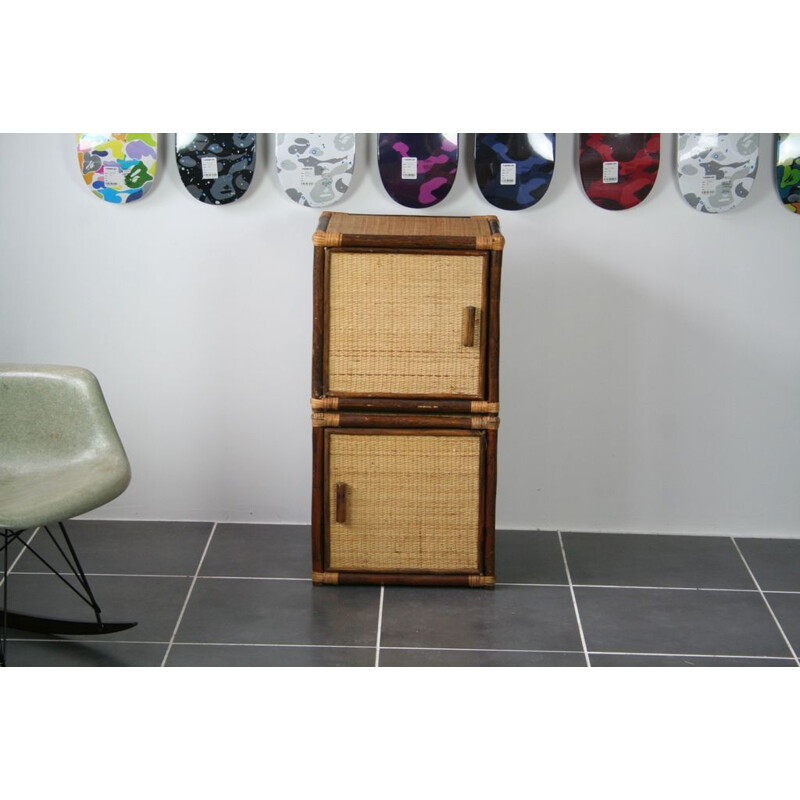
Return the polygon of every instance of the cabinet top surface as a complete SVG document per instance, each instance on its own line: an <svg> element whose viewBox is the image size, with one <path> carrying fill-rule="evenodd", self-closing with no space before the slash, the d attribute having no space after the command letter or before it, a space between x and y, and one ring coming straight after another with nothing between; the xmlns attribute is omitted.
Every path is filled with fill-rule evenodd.
<svg viewBox="0 0 800 800"><path fill-rule="evenodd" d="M364 246L450 247L461 249L502 250L504 242L495 216L478 216L456 217L408 215L378 215L323 212L313 239L314 245L323 247Z"/></svg>

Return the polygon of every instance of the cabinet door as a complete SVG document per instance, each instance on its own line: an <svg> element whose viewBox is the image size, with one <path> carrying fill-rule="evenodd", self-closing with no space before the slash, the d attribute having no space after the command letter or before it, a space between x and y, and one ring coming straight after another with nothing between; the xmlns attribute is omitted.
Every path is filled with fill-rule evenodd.
<svg viewBox="0 0 800 800"><path fill-rule="evenodd" d="M484 399L484 367L487 254L440 251L379 251L330 249L326 259L324 374L323 379L325 395L336 396L412 397Z"/></svg>
<svg viewBox="0 0 800 800"><path fill-rule="evenodd" d="M384 572L479 573L482 569L485 436L481 431L341 430L326 430L326 507L325 568L332 571Z"/></svg>

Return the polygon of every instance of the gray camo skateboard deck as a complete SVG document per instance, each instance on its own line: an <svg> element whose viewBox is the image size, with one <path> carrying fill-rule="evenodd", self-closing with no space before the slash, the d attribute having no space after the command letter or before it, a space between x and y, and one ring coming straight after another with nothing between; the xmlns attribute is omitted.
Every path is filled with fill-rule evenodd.
<svg viewBox="0 0 800 800"><path fill-rule="evenodd" d="M318 208L331 205L341 200L348 191L354 170L356 150L356 133L278 133L276 139L276 167L280 184L287 196L299 205Z"/></svg>
<svg viewBox="0 0 800 800"><path fill-rule="evenodd" d="M759 133L678 133L677 170L679 187L682 195L689 205L696 210L705 213L722 213L737 207L750 193L757 172L759 155Z"/></svg>

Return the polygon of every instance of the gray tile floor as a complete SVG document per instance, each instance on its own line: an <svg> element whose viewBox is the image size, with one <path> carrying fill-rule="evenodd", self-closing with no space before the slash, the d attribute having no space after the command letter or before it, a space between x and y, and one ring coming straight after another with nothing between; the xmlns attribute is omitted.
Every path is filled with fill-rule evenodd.
<svg viewBox="0 0 800 800"><path fill-rule="evenodd" d="M717 537L500 531L497 538L497 586L495 590L395 587L314 587L310 580L310 533L306 526L209 523L75 521L68 527L107 620L137 620L136 628L102 637L55 637L9 631L8 666L677 666L800 666L800 540ZM87 619L87 608L27 552L14 550L9 581L10 609L53 616ZM41 530L34 540L44 554L52 547Z"/></svg>

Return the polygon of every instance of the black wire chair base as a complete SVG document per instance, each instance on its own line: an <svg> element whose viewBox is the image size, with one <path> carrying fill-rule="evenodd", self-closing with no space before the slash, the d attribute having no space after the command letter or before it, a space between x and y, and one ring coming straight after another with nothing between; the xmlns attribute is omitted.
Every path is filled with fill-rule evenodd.
<svg viewBox="0 0 800 800"><path fill-rule="evenodd" d="M0 550L3 554L3 607L0 611L2 632L0 636L0 666L6 666L7 629L57 635L99 635L113 633L134 627L137 622L104 622L101 618L101 610L95 599L87 578L63 523L58 524L63 540L63 547L48 526L42 526L69 568L69 579L45 559L31 544L22 538L23 530L4 530ZM49 618L13 612L8 609L8 564L9 546L14 541L18 541L90 607L96 620L87 622Z"/></svg>
<svg viewBox="0 0 800 800"><path fill-rule="evenodd" d="M9 629L38 633L58 635L99 635L119 632L136 626L137 622L86 622L48 618L17 613L9 611L6 615L6 624Z"/></svg>

